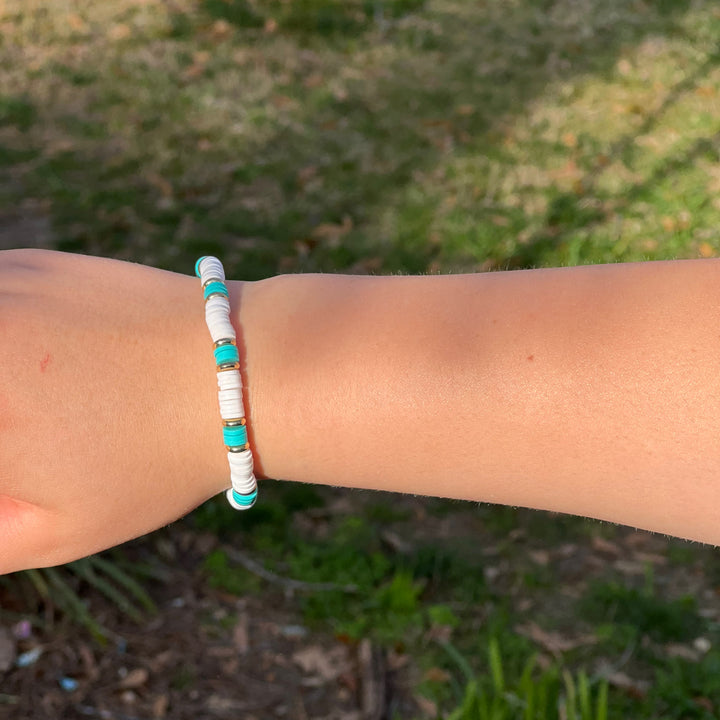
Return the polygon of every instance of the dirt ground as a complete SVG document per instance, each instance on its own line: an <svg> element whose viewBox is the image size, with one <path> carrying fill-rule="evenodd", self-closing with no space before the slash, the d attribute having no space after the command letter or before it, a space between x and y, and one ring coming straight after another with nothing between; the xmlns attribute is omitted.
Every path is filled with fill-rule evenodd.
<svg viewBox="0 0 720 720"><path fill-rule="evenodd" d="M209 588L199 569L213 539L178 528L164 531L178 558L161 584L149 588L158 607L157 615L141 625L134 624L98 593L89 592L86 599L95 617L113 633L105 647L63 620L52 622L46 630L34 628L28 637L17 639L22 623L4 628L13 648L4 652L12 654L12 668L0 673L0 719L21 720L100 718L104 720L146 720L157 718L199 720L292 718L296 720L359 720L414 716L416 708L403 689L409 659L384 652L367 641L352 644L309 631L281 588L256 597L237 597ZM0 606L5 611L23 613L23 599L0 589ZM153 552L146 540L131 544L129 551L138 556ZM26 667L18 667L18 658L32 649L40 655ZM0 639L0 664L3 655Z"/></svg>
<svg viewBox="0 0 720 720"><path fill-rule="evenodd" d="M62 616L47 602L34 617L29 599L21 594L22 583L0 584L0 720L27 720L99 718L103 720L270 720L283 717L298 720L420 720L439 717L436 706L416 692L423 673L413 652L383 648L366 639L354 643L340 635L312 630L304 620L288 579L262 580L262 592L239 596L212 588L202 562L223 543L216 537L183 521L122 547L131 563L158 566L158 581L145 584L157 607L157 613L137 624L99 593L81 583L77 587L90 612L109 633L105 646ZM692 554L681 562L669 561L672 539L621 527L607 540L595 525L590 533L574 528L564 539L555 519L521 511L511 517L512 527L489 526L473 504L457 504L457 509L439 517L426 512L425 499L393 495L393 507L406 509L409 517L404 525L379 526L379 533L397 548L432 539L439 544L449 539L460 540L497 597L507 600L514 616L512 632L532 640L542 664L574 650L593 652L599 641L593 630L578 619L573 605L594 578L619 576L636 585L652 569L654 583L661 597L695 596L702 616L717 623L720 618L713 554L704 558L701 546L681 547ZM641 698L649 689L648 680L634 664L632 647L622 657L603 654L591 661L617 691ZM701 638L689 644L670 643L658 648L659 652L696 661L708 650L709 640ZM333 489L331 512L339 512L358 501L343 499L350 491ZM534 568L552 577L553 582L531 589L526 573ZM478 622L483 623L483 608L478 608Z"/></svg>

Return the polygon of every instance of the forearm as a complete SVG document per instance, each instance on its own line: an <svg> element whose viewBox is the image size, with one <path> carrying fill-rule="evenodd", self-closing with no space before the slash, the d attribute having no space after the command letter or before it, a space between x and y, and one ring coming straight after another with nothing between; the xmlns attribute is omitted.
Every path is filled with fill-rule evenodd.
<svg viewBox="0 0 720 720"><path fill-rule="evenodd" d="M720 422L720 293L720 264L705 260L597 266L453 276L411 277L285 276L245 285L238 317L246 351L246 376L254 448L261 474L285 479L454 497L555 510L605 519L710 542L720 542L720 450L715 429Z"/></svg>

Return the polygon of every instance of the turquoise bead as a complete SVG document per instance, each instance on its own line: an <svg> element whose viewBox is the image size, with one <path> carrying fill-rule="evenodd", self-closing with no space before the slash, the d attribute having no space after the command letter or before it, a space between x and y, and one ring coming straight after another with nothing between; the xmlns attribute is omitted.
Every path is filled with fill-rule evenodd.
<svg viewBox="0 0 720 720"><path fill-rule="evenodd" d="M202 256L196 261L195 268L195 273L198 278L202 277L201 276L200 269L200 263L208 256Z"/></svg>
<svg viewBox="0 0 720 720"><path fill-rule="evenodd" d="M224 363L235 362L239 362L239 355L237 347L231 344L226 344L215 348L214 353L216 364L220 365Z"/></svg>
<svg viewBox="0 0 720 720"><path fill-rule="evenodd" d="M232 495L236 503L243 506L248 507L252 506L255 503L258 493L257 489L250 494L246 495L239 494L233 489Z"/></svg>
<svg viewBox="0 0 720 720"><path fill-rule="evenodd" d="M204 289L204 298L206 301L210 294L216 293L220 293L224 295L230 297L226 286L223 282L219 281L215 281L208 284Z"/></svg>
<svg viewBox="0 0 720 720"><path fill-rule="evenodd" d="M244 445L247 443L247 429L246 425L240 425L236 426L223 426L223 434L224 444L228 447L236 447Z"/></svg>

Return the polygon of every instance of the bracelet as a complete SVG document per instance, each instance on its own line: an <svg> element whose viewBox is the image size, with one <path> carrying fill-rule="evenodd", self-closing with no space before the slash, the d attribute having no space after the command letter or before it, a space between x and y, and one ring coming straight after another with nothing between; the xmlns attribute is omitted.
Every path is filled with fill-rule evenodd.
<svg viewBox="0 0 720 720"><path fill-rule="evenodd" d="M200 278L204 296L206 321L213 341L219 392L219 402L223 428L223 438L230 467L231 486L225 494L229 503L236 510L249 509L255 503L258 493L256 479L253 473L253 460L248 441L247 428L242 396L242 382L235 330L230 320L230 306L223 265L216 257L203 256L195 263L195 274Z"/></svg>

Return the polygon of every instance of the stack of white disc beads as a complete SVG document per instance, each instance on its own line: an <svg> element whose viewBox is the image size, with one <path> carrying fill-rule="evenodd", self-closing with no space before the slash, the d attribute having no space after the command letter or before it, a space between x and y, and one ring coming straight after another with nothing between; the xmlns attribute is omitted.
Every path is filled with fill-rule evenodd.
<svg viewBox="0 0 720 720"><path fill-rule="evenodd" d="M247 428L242 396L242 382L235 330L230 319L230 304L223 265L216 257L205 256L196 261L195 272L201 281L205 302L206 321L213 341L219 392L219 402L223 428L223 438L230 467L231 485L226 494L229 504L236 510L249 509L255 503L258 493L256 479L253 472L253 459L249 446Z"/></svg>

